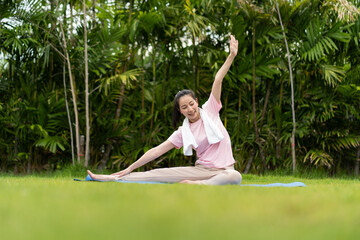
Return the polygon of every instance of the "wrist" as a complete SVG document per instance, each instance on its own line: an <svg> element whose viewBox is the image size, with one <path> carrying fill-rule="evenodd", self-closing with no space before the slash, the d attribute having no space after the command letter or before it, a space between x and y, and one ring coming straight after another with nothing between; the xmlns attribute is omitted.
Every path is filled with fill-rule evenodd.
<svg viewBox="0 0 360 240"><path fill-rule="evenodd" d="M229 58L233 60L236 56L236 54L232 53L230 53L228 57Z"/></svg>
<svg viewBox="0 0 360 240"><path fill-rule="evenodd" d="M131 173L134 169L133 165L131 165L125 169L126 171L130 173L130 171Z"/></svg>

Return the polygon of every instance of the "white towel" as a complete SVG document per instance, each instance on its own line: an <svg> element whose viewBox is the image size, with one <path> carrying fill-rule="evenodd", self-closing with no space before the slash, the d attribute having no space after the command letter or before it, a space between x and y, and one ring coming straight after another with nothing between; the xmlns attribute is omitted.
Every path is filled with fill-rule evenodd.
<svg viewBox="0 0 360 240"><path fill-rule="evenodd" d="M211 144L213 144L221 141L224 137L220 130L219 129L212 120L211 120L203 109L199 108L200 114L200 116L203 121L206 134L208 142ZM184 155L189 156L193 155L192 154L192 147L197 148L198 146L194 137L190 129L190 126L188 118L185 118L183 122L182 129L183 149Z"/></svg>

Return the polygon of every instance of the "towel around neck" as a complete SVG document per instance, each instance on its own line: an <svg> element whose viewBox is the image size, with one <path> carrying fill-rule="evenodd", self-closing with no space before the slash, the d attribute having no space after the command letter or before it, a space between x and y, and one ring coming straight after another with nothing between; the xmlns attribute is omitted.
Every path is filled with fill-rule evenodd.
<svg viewBox="0 0 360 240"><path fill-rule="evenodd" d="M199 108L200 116L204 124L204 126L208 142L211 144L217 143L221 141L224 137L220 130L203 109ZM191 156L192 154L192 148L197 148L198 146L194 137L191 131L190 126L189 119L186 117L183 122L182 129L183 148L183 152L185 156Z"/></svg>

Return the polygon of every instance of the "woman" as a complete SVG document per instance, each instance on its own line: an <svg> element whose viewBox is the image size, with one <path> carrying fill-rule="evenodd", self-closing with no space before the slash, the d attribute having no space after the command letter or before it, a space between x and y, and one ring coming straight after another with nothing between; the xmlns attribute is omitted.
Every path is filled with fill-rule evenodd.
<svg viewBox="0 0 360 240"><path fill-rule="evenodd" d="M209 99L200 109L198 106L198 101L194 94L191 90L184 90L177 93L175 97L173 119L173 126L176 127L179 122L182 114L185 118L183 124L165 142L149 150L139 159L127 168L119 172L108 175L100 175L94 174L88 170L90 177L96 180L114 181L112 180L143 181L177 183L200 184L213 185L240 184L242 179L241 175L238 171L234 170L234 165L235 161L232 154L231 144L229 135L220 119L219 112L222 106L220 101L221 93L222 81L229 69L238 51L238 41L231 35L230 44L230 53L224 64L217 73L214 81ZM197 154L197 159L195 166L154 169L146 172L131 172L134 170L159 157L175 147L178 149L182 147L185 155L191 155L194 148Z"/></svg>

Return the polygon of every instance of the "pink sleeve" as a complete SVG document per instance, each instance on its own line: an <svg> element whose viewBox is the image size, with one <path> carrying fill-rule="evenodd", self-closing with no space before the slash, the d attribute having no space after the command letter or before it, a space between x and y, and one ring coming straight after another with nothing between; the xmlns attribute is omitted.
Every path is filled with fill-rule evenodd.
<svg viewBox="0 0 360 240"><path fill-rule="evenodd" d="M176 147L174 148L180 149L183 145L182 134L181 127L179 127L178 130L177 130L167 139Z"/></svg>
<svg viewBox="0 0 360 240"><path fill-rule="evenodd" d="M207 102L205 102L202 106L202 108L212 115L214 116L218 115L220 110L222 107L221 101L219 104L213 95L212 93L211 93L209 98Z"/></svg>

